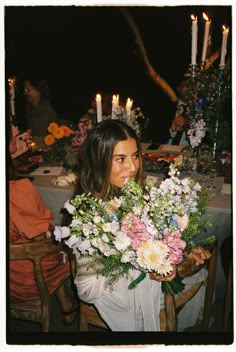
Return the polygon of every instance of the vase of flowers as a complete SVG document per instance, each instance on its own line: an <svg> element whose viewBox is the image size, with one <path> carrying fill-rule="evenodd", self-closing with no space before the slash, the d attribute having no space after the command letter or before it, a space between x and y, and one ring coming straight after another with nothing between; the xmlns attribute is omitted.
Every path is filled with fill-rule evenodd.
<svg viewBox="0 0 236 352"><path fill-rule="evenodd" d="M73 131L69 127L64 125L60 125L52 121L48 127L48 134L45 136L44 141L45 144L48 148L46 155L46 159L53 165L62 165L66 169L73 169L69 163L67 158L68 150L70 149L71 141L73 135Z"/></svg>

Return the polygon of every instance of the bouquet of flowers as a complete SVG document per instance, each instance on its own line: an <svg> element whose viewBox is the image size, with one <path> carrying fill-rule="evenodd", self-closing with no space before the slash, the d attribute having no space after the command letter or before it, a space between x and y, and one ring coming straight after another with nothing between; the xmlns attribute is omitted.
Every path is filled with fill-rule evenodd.
<svg viewBox="0 0 236 352"><path fill-rule="evenodd" d="M141 274L129 287L130 289L136 286L145 276L149 272L155 272L161 275L166 275L173 270L173 266L179 264L183 259L183 252L185 248L191 246L192 240L209 224L208 220L200 220L210 198L204 192L199 184L194 182L191 178L179 179L177 170L174 164L171 164L169 173L170 177L163 181L158 188L154 186L155 178L149 177L144 188L139 185L132 179L128 179L122 189L120 197L105 202L88 194L77 195L74 199L65 203L64 207L72 216L72 223L68 226L56 226L54 234L57 241L65 240L65 244L71 248L76 257L80 254L91 256L90 266L94 263L98 275L103 275L107 278L106 284L111 287L122 275L127 275L129 270L133 268L140 270ZM174 289L177 293L181 289L178 284Z"/></svg>

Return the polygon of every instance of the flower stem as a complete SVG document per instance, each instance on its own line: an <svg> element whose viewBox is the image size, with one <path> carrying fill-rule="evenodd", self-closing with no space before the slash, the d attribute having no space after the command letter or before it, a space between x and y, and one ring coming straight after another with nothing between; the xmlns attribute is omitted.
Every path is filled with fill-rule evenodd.
<svg viewBox="0 0 236 352"><path fill-rule="evenodd" d="M131 283L130 284L128 287L129 291L130 290L134 288L146 277L146 273L145 272L141 272L137 278Z"/></svg>

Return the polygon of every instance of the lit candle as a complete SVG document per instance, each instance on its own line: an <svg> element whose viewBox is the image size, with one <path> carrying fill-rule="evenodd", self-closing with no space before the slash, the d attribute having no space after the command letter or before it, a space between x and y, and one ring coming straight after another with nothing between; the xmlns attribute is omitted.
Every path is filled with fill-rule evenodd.
<svg viewBox="0 0 236 352"><path fill-rule="evenodd" d="M96 96L96 100L97 116L97 122L98 124L101 120L102 122L102 106L101 102L102 102L101 96L102 95L98 94Z"/></svg>
<svg viewBox="0 0 236 352"><path fill-rule="evenodd" d="M125 110L126 108L126 112L129 116L130 115L133 103L133 99L132 101L129 97L127 100L126 106Z"/></svg>
<svg viewBox="0 0 236 352"><path fill-rule="evenodd" d="M9 86L10 102L11 116L15 116L15 92L14 88L15 84L15 78L9 78L8 80Z"/></svg>
<svg viewBox="0 0 236 352"><path fill-rule="evenodd" d="M118 105L117 104L117 99L118 95L116 96L117 95L113 95L112 104L112 117L110 118L114 119L116 114L115 115L115 111Z"/></svg>
<svg viewBox="0 0 236 352"><path fill-rule="evenodd" d="M207 51L209 43L209 33L211 21L210 21L205 13L203 13L203 18L206 20L205 25L205 29L203 45L202 58L202 59L203 64L206 60Z"/></svg>
<svg viewBox="0 0 236 352"><path fill-rule="evenodd" d="M116 99L116 106L119 107L119 94L117 94Z"/></svg>
<svg viewBox="0 0 236 352"><path fill-rule="evenodd" d="M225 65L225 58L227 51L227 41L229 30L229 28L227 28L224 26L223 25L222 40L221 57L220 62L220 66L223 68Z"/></svg>
<svg viewBox="0 0 236 352"><path fill-rule="evenodd" d="M192 23L192 50L191 63L192 65L196 65L197 47L197 35L198 31L197 16L196 19L194 15L191 15Z"/></svg>

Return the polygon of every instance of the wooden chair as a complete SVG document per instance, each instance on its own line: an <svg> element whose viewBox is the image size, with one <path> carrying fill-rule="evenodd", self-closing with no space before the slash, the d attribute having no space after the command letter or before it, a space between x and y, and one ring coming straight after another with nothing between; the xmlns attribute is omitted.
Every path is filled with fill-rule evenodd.
<svg viewBox="0 0 236 352"><path fill-rule="evenodd" d="M176 297L174 295L167 293L164 296L164 307L160 311L160 331L177 331L177 314L192 297L197 293L201 286L206 284L206 290L205 295L202 328L203 331L207 331L209 322L211 308L214 288L216 268L217 248L217 240L216 240L210 244L204 246L204 248L210 251L211 256L207 263L208 271L208 275L207 279L201 282L197 283L190 289L182 293ZM82 331L88 331L88 326L89 324L105 329L110 329L102 319L94 306L80 301L80 307L79 330ZM200 270L203 266L198 266L200 267L195 267L193 274Z"/></svg>
<svg viewBox="0 0 236 352"><path fill-rule="evenodd" d="M49 254L62 251L61 246L53 244L51 240L46 240L43 242L31 242L14 244L10 244L9 249L9 257L10 261L15 260L28 260L32 261L34 269L35 280L39 291L40 298L36 300L28 301L23 301L15 302L10 300L9 305L10 317L15 319L26 320L41 323L41 332L48 332L49 328L49 323L51 308L51 300L49 292L45 281L43 275L41 265L41 260Z"/></svg>

